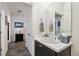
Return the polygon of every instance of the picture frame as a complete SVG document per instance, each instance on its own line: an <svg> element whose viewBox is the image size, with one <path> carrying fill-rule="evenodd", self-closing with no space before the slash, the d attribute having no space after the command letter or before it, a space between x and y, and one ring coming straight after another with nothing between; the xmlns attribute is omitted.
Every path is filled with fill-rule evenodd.
<svg viewBox="0 0 79 59"><path fill-rule="evenodd" d="M23 22L15 22L14 25L15 23L15 28L23 28Z"/></svg>

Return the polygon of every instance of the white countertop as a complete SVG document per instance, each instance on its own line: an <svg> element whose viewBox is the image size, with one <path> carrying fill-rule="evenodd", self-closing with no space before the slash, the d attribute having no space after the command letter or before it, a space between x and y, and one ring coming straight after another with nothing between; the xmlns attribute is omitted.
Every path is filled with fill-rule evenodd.
<svg viewBox="0 0 79 59"><path fill-rule="evenodd" d="M53 50L58 53L72 45L72 43L70 42L67 44L60 42L56 44L51 44L43 42L41 39L44 39L40 37L35 37L34 39L47 47ZM50 40L50 39L49 38L49 40Z"/></svg>

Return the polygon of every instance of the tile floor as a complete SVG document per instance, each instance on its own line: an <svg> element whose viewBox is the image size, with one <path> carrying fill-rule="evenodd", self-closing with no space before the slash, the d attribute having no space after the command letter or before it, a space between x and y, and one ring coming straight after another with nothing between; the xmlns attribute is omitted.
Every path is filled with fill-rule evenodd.
<svg viewBox="0 0 79 59"><path fill-rule="evenodd" d="M8 46L8 50L6 56L31 56L31 55L28 50L25 46L24 41L20 42L10 42Z"/></svg>

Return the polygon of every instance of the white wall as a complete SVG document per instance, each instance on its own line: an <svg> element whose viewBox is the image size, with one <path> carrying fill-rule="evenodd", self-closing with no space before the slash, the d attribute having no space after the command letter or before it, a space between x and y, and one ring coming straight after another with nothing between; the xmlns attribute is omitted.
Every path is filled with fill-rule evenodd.
<svg viewBox="0 0 79 59"><path fill-rule="evenodd" d="M67 32L71 34L71 2L67 2L65 3L64 4L64 14L62 19L61 28L62 26L61 31L63 32Z"/></svg>
<svg viewBox="0 0 79 59"><path fill-rule="evenodd" d="M33 31L35 35L38 35L39 33L39 29L40 19L42 18L43 23L44 21L44 27L46 23L45 24L46 20L45 22L46 16L45 18L46 14L46 10L45 5L44 5L41 3L34 3L33 6L32 16L33 20ZM45 31L47 30L45 29L44 29Z"/></svg>
<svg viewBox="0 0 79 59"><path fill-rule="evenodd" d="M7 44L8 46L7 41L6 32L5 19L5 13L6 12L2 11L1 18L1 33L2 31L1 38L1 46L2 52L1 50L1 55L6 55L6 53L8 48Z"/></svg>
<svg viewBox="0 0 79 59"><path fill-rule="evenodd" d="M73 2L72 5L72 52L71 52L73 56L79 56L79 3L75 2Z"/></svg>
<svg viewBox="0 0 79 59"><path fill-rule="evenodd" d="M1 5L1 33L2 31L1 36L1 50L2 48L1 54L2 56L6 55L8 49L8 45L7 34L7 26L5 24L5 16L9 17L10 16L7 10L9 10L7 8L7 4L5 3L0 3ZM8 18L8 20L9 20L9 19Z"/></svg>
<svg viewBox="0 0 79 59"><path fill-rule="evenodd" d="M27 28L26 25L27 25L26 20L28 20L24 17L26 16L20 16L16 15L18 16L12 16L11 19L11 37L10 41L13 42L11 41L15 41L15 34L20 32L20 30L23 34L24 32L24 39L26 39L25 36ZM24 27L22 28L15 28L15 24L14 23L17 22L22 22Z"/></svg>

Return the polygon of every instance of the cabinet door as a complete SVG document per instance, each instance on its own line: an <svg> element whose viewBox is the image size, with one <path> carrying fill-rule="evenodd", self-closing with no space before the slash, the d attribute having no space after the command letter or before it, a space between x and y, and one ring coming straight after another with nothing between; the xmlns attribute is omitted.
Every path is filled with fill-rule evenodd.
<svg viewBox="0 0 79 59"><path fill-rule="evenodd" d="M44 54L44 50L43 45L39 43L36 41L35 42L35 56L43 56Z"/></svg>
<svg viewBox="0 0 79 59"><path fill-rule="evenodd" d="M44 56L55 56L55 52L49 48L45 46L44 47Z"/></svg>
<svg viewBox="0 0 79 59"><path fill-rule="evenodd" d="M55 56L55 52L49 48L40 43L36 41L35 42L35 56Z"/></svg>

